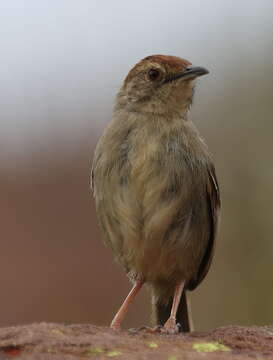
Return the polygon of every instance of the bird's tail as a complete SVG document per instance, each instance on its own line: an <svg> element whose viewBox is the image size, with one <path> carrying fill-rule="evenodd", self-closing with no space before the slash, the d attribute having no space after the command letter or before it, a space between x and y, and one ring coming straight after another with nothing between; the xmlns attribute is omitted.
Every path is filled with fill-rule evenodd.
<svg viewBox="0 0 273 360"><path fill-rule="evenodd" d="M193 326L190 307L189 301L187 297L186 291L184 290L182 294L180 302L177 313L177 322L180 326L179 331L182 332L189 332L193 331ZM161 303L158 300L155 304L155 316L157 324L163 326L168 319L170 315L172 306L173 298L169 298L171 299L166 303Z"/></svg>

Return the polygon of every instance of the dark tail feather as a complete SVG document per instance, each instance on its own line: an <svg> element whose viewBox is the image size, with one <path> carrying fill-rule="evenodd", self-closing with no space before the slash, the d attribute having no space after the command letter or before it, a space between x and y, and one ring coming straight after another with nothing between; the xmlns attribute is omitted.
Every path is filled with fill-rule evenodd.
<svg viewBox="0 0 273 360"><path fill-rule="evenodd" d="M180 324L180 332L188 332L193 331L193 327L190 308L189 301L188 302L186 291L183 291L178 309L177 314L177 323ZM155 308L157 324L163 326L168 319L170 315L172 304L173 299L171 298L169 302L166 304L157 303L155 304Z"/></svg>

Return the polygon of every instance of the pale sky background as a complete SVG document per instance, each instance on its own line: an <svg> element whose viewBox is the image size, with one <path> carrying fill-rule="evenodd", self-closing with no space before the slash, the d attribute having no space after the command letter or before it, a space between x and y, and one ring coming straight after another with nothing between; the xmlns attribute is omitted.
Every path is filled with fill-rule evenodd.
<svg viewBox="0 0 273 360"><path fill-rule="evenodd" d="M83 0L77 1L61 0L51 1L23 0L2 1L0 3L0 50L0 118L1 124L0 141L1 161L8 160L10 166L15 165L29 151L37 150L47 152L52 144L59 143L70 149L77 146L82 137L93 134L97 136L110 118L114 96L122 80L132 65L145 56L155 53L173 54L190 59L194 64L207 66L211 71L211 75L201 82L197 105L213 101L225 96L225 82L233 79L233 69L239 67L241 79L248 78L256 79L264 75L262 67L273 55L272 15L273 11L273 2L269 0L236 1L212 0L186 1L177 0L137 1L97 1ZM260 74L251 74L251 66L255 67L257 63L260 67Z"/></svg>

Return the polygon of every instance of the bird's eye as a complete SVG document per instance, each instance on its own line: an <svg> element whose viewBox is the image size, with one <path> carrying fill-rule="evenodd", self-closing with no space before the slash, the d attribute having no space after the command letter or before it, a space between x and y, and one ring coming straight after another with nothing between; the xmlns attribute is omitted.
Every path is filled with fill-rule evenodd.
<svg viewBox="0 0 273 360"><path fill-rule="evenodd" d="M159 70L153 68L148 71L148 76L149 80L154 81L158 80L159 79L161 74Z"/></svg>

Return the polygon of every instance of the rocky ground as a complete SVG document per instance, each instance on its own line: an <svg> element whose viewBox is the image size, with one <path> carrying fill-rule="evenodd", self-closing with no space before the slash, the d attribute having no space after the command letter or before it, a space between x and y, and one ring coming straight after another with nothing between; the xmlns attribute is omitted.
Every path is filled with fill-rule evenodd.
<svg viewBox="0 0 273 360"><path fill-rule="evenodd" d="M70 325L41 323L28 325L5 328L0 328L0 360L13 358L34 360L47 359L59 360L63 359L72 360L89 358L94 359L125 359L174 360L217 359L221 360L236 359L240 360L247 359L273 359L273 326L265 326L261 327L255 326L249 327L233 326L223 327L207 332L194 332L190 334L169 335L163 334L152 334L142 330L133 330L116 332L108 328L91 325Z"/></svg>

